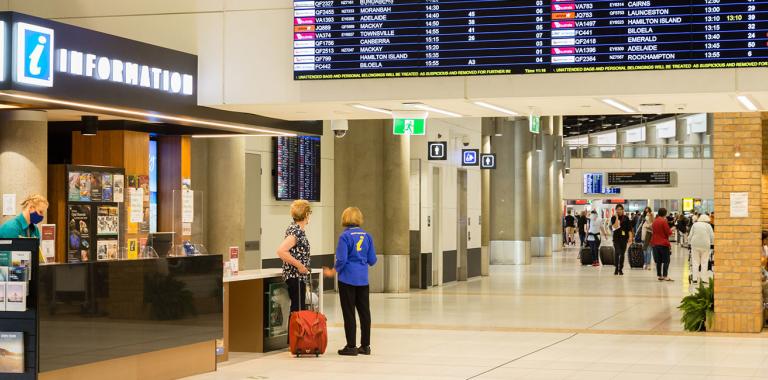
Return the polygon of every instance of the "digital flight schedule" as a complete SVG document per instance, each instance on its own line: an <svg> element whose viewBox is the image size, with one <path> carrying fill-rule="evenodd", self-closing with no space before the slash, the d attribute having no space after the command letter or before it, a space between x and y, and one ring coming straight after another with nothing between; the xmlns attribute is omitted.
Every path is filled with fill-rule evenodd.
<svg viewBox="0 0 768 380"><path fill-rule="evenodd" d="M294 1L294 78L298 80L487 75L717 68L768 67L768 0L641 0L635 1L613 0L327 0L323 1Z"/></svg>

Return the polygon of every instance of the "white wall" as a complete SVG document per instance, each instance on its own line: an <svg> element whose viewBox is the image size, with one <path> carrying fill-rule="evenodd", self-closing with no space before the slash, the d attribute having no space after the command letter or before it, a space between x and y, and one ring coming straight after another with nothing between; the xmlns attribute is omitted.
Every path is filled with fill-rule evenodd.
<svg viewBox="0 0 768 380"><path fill-rule="evenodd" d="M262 227L261 250L262 260L277 258L276 251L278 246L285 237L285 231L292 221L290 214L290 201L279 201L275 200L272 182L272 171L273 167L272 156L272 137L248 137L246 141L246 153L254 153L261 154L262 175L261 202L262 215L261 220ZM334 254L336 240L334 228L334 188L333 184L334 172L334 137L330 130L330 123L324 123L324 134L321 140L321 201L312 203L312 213L310 223L307 228L307 235L310 243L312 255Z"/></svg>
<svg viewBox="0 0 768 380"><path fill-rule="evenodd" d="M680 199L688 197L707 199L714 199L714 177L713 160L709 159L571 159L571 172L565 176L563 198L570 199L620 198L629 199ZM640 171L670 171L676 179L674 187L632 187L622 186L620 195L609 196L587 195L583 194L583 174L588 173L627 172L637 172Z"/></svg>
<svg viewBox="0 0 768 380"><path fill-rule="evenodd" d="M480 218L481 210L481 185L479 168L461 168L462 139L466 137L470 143L466 148L481 149L481 118L466 118L464 119L430 119L427 123L427 134L423 136L411 136L411 159L420 161L420 192L411 192L411 230L421 230L421 252L437 254L440 263L441 252L433 252L433 223L428 223L428 219L433 219L433 168L439 168L441 172L442 193L440 230L441 251L457 250L458 200L458 170L466 169L468 182L467 199L467 215L470 220L468 231L471 238L467 243L467 249L480 248L481 244ZM427 141L448 141L448 161L429 161L427 154ZM437 278L442 280L442 264L435 268L433 265L433 271L437 270ZM417 211L420 200L420 224L415 224L413 218L418 218ZM412 175L411 180L412 188L419 179Z"/></svg>

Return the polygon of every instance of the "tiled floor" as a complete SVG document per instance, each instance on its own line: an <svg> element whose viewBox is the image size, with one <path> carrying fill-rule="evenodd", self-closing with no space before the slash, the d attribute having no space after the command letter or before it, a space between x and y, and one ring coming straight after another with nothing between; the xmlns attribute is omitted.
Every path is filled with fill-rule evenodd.
<svg viewBox="0 0 768 380"><path fill-rule="evenodd" d="M768 334L746 337L689 335L681 333L677 304L688 289L684 255L675 255L672 273L676 281L672 283L658 283L653 272L627 269L625 277L614 277L612 267L601 269L578 266L573 249L550 259L536 259L530 267L493 267L490 277L404 295L372 295L374 356L366 357L340 357L334 353L343 343L342 319L335 294L326 295L325 311L329 319L329 352L320 358L292 358L286 351L262 355L236 354L216 372L190 378L197 380L281 379L311 378L316 379L508 379L709 379L768 378Z"/></svg>

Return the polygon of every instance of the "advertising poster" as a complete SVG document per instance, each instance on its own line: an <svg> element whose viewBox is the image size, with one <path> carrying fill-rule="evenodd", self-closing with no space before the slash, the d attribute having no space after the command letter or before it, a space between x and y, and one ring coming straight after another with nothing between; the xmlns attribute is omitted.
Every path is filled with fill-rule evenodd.
<svg viewBox="0 0 768 380"><path fill-rule="evenodd" d="M27 282L7 282L6 285L6 311L20 311L22 312L27 310L26 306L27 286L26 288Z"/></svg>
<svg viewBox="0 0 768 380"><path fill-rule="evenodd" d="M140 175L142 176L138 176L138 186L143 192L143 199L148 205L149 201L149 176L145 175Z"/></svg>
<svg viewBox="0 0 768 380"><path fill-rule="evenodd" d="M102 174L102 201L107 202L111 202L113 198L113 174Z"/></svg>
<svg viewBox="0 0 768 380"><path fill-rule="evenodd" d="M24 373L25 368L24 363L24 345L23 332L0 332L0 352L4 352L0 358L0 373Z"/></svg>
<svg viewBox="0 0 768 380"><path fill-rule="evenodd" d="M136 176L132 175L129 175L127 176L128 180L128 185L126 185L130 188L137 188L138 186L138 181Z"/></svg>
<svg viewBox="0 0 768 380"><path fill-rule="evenodd" d="M127 259L131 260L135 260L138 259L138 243L137 239L128 239L127 242Z"/></svg>
<svg viewBox="0 0 768 380"><path fill-rule="evenodd" d="M124 200L124 188L125 190L124 176L120 174L115 174L113 177L113 182L112 184L113 188L112 193L113 191L113 201L117 203L122 203Z"/></svg>
<svg viewBox="0 0 768 380"><path fill-rule="evenodd" d="M42 259L44 263L55 263L55 248L56 224L40 224L41 236L41 247Z"/></svg>
<svg viewBox="0 0 768 380"><path fill-rule="evenodd" d="M3 194L3 216L11 216L16 215L16 193L11 193L9 194Z"/></svg>
<svg viewBox="0 0 768 380"><path fill-rule="evenodd" d="M70 172L68 179L68 201L80 201L80 178L81 172Z"/></svg>
<svg viewBox="0 0 768 380"><path fill-rule="evenodd" d="M118 235L119 231L119 209L115 206L99 206L97 212L97 235Z"/></svg>
<svg viewBox="0 0 768 380"><path fill-rule="evenodd" d="M87 205L68 205L68 239L67 262L81 262L90 260L89 254L92 242L91 236L90 225L91 206Z"/></svg>
<svg viewBox="0 0 768 380"><path fill-rule="evenodd" d="M229 248L229 263L232 275L237 275L239 271L239 247L235 246Z"/></svg>
<svg viewBox="0 0 768 380"><path fill-rule="evenodd" d="M91 201L91 173L80 173L79 178L79 201Z"/></svg>
<svg viewBox="0 0 768 380"><path fill-rule="evenodd" d="M193 223L194 219L194 192L191 190L181 190L182 198L182 223Z"/></svg>
<svg viewBox="0 0 768 380"><path fill-rule="evenodd" d="M129 194L129 202L130 216L129 221L132 223L139 223L143 222L143 189L139 188L132 188L132 187L128 189Z"/></svg>
<svg viewBox="0 0 768 380"><path fill-rule="evenodd" d="M146 238L140 238L139 241L139 253L142 254L146 248L148 239Z"/></svg>

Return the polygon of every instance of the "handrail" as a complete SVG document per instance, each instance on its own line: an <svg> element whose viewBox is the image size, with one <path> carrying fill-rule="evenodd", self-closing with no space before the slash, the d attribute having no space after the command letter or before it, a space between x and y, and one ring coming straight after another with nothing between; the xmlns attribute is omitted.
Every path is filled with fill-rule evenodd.
<svg viewBox="0 0 768 380"><path fill-rule="evenodd" d="M708 159L712 158L712 146L708 144L699 144L695 145L685 144L592 144L588 145L565 145L565 151L570 152L571 158L645 158L668 159Z"/></svg>

